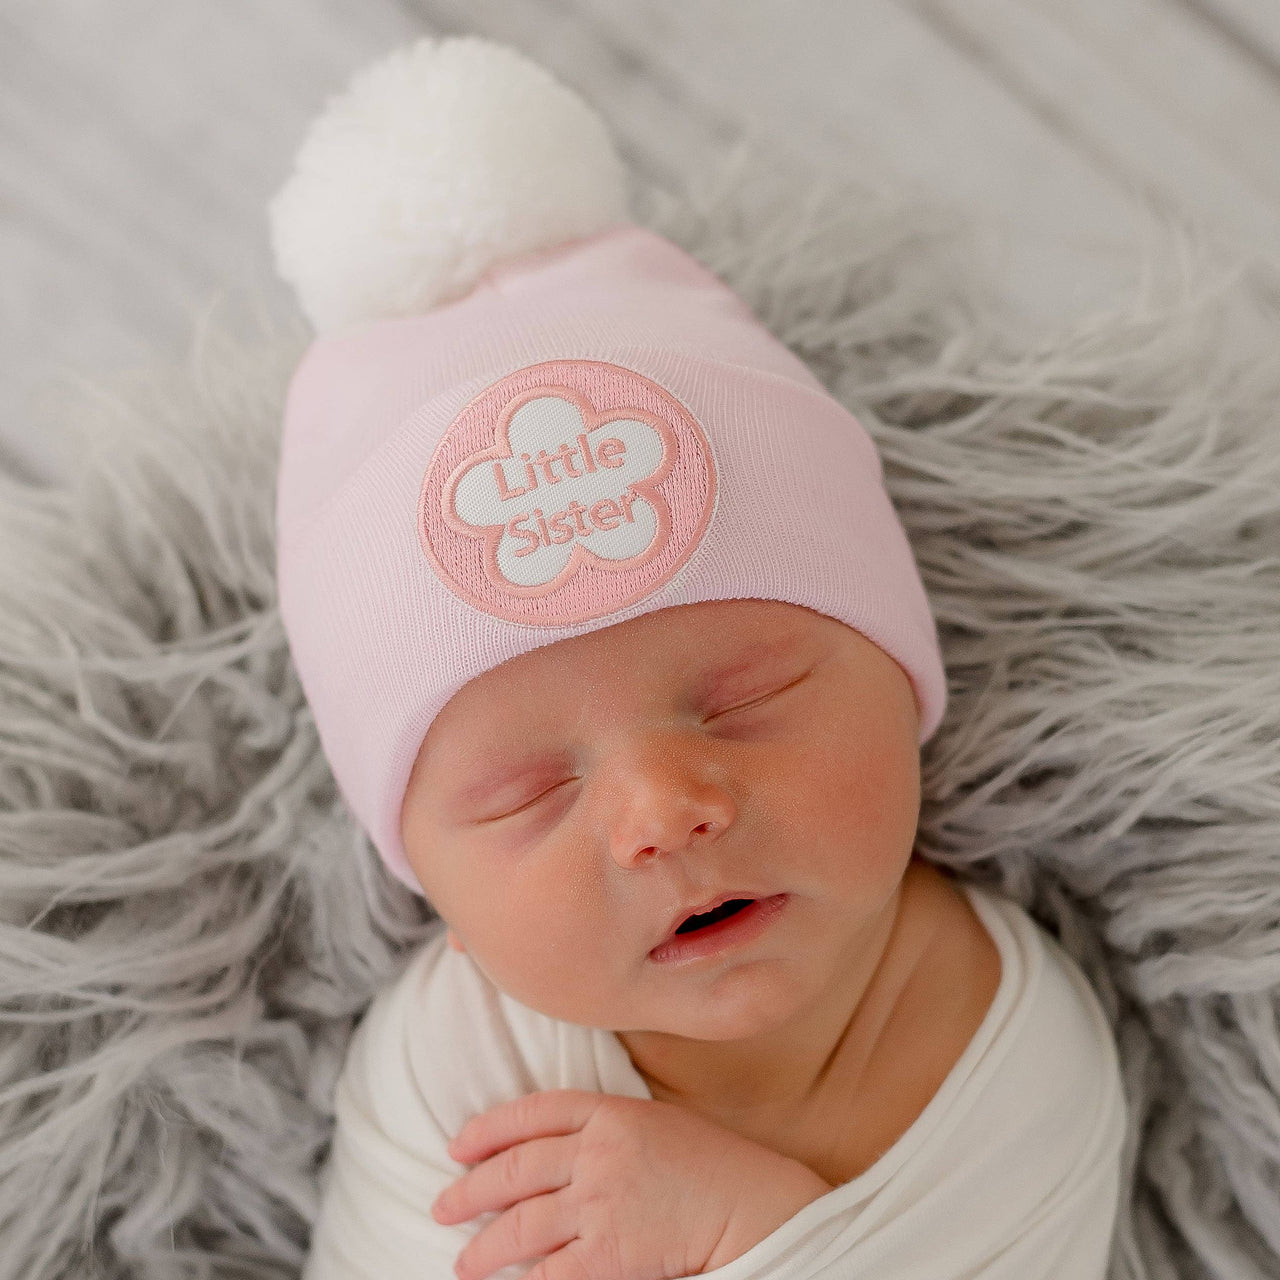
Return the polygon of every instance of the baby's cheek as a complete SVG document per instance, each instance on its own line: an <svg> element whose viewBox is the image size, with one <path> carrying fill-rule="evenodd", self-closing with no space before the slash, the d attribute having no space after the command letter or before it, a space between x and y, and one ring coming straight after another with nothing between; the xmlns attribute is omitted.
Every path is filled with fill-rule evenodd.
<svg viewBox="0 0 1280 1280"><path fill-rule="evenodd" d="M570 871L548 866L546 880L509 874L501 885L490 880L484 890L489 896L486 909L472 908L472 941L475 960L488 978L511 998L552 1018L589 1023L600 1011L593 1002L606 982L601 968L619 939L579 901L572 887Z"/></svg>
<svg viewBox="0 0 1280 1280"><path fill-rule="evenodd" d="M808 824L820 836L835 842L844 857L854 857L865 874L893 873L910 853L918 823L920 794L918 752L891 743L881 747L846 744L833 746L807 761L796 777L796 787L803 791Z"/></svg>
<svg viewBox="0 0 1280 1280"><path fill-rule="evenodd" d="M918 796L916 775L900 757L892 752L878 753L872 752L860 757L847 775L843 791L845 802L861 829L890 838L901 834L904 824L914 826L918 813Z"/></svg>

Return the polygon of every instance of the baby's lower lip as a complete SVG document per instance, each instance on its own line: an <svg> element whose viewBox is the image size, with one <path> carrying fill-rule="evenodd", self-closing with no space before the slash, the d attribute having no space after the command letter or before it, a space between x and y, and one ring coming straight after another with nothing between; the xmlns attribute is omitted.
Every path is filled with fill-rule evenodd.
<svg viewBox="0 0 1280 1280"><path fill-rule="evenodd" d="M789 896L783 893L753 903L730 917L691 933L677 935L650 951L649 958L657 963L669 963L694 960L737 946L745 945L760 935L781 912Z"/></svg>

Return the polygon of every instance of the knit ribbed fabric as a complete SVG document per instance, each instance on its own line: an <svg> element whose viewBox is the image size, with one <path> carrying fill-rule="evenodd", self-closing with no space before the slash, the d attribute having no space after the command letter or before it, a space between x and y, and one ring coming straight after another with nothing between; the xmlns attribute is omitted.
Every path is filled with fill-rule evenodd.
<svg viewBox="0 0 1280 1280"><path fill-rule="evenodd" d="M313 343L293 376L286 404L277 501L278 599L296 667L342 796L394 875L421 893L400 839L400 808L417 752L431 722L455 692L475 676L526 651L667 607L720 599L759 598L804 605L857 629L896 660L913 683L925 742L943 717L947 689L936 629L909 542L883 486L881 461L867 432L723 282L673 243L637 225L621 224L601 234L492 269L467 296L419 316L381 321Z"/></svg>

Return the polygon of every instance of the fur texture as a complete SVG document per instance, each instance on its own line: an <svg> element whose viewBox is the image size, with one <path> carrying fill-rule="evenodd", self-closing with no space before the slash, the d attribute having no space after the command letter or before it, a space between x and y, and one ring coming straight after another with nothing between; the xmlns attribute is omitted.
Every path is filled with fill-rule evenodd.
<svg viewBox="0 0 1280 1280"><path fill-rule="evenodd" d="M1260 1280L1280 1273L1280 762L1280 272L1273 263L1214 260L1174 228L1155 228L1145 284L1115 306L1040 343L1005 324L964 225L901 188L751 189L741 154L711 185L679 196L646 192L643 218L721 273L863 421L875 439L939 621L952 698L942 728L925 748L920 852L1021 901L1083 965L1117 1028L1132 1121L1112 1280ZM75 390L64 409L81 464L68 490L0 489L0 1279L296 1277L302 1265L330 1128L332 1090L354 1022L377 989L399 972L431 916L429 907L389 877L337 797L278 624L272 576L274 473L283 390L307 335L222 312L201 328L187 367Z"/></svg>

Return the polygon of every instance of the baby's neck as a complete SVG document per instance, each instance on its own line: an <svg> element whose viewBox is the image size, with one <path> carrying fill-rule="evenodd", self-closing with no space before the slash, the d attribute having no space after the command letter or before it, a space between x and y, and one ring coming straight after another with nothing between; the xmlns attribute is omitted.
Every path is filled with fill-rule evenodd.
<svg viewBox="0 0 1280 1280"><path fill-rule="evenodd" d="M899 910L880 964L865 989L845 1033L806 1088L785 1094L760 1087L727 1099L707 1091L677 1094L650 1079L653 1097L680 1105L754 1142L802 1163L835 1188L869 1169L907 1131L931 1101L978 1030L997 993L1002 974L1000 955L990 934L954 878L926 863L914 863L905 878Z"/></svg>
<svg viewBox="0 0 1280 1280"><path fill-rule="evenodd" d="M735 1128L750 1123L783 1124L811 1108L816 1098L836 1080L842 1093L856 1088L903 990L926 947L936 919L930 908L937 898L929 884L943 873L913 856L893 898L853 942L820 1001L792 1023L762 1038L736 1041L708 1041L654 1032L619 1032L619 1037L655 1100L671 1102Z"/></svg>

